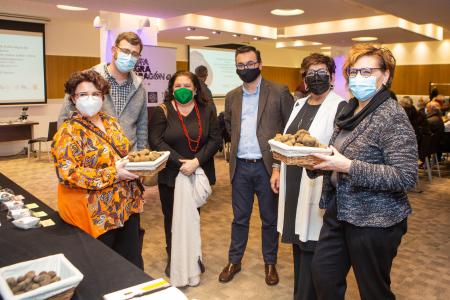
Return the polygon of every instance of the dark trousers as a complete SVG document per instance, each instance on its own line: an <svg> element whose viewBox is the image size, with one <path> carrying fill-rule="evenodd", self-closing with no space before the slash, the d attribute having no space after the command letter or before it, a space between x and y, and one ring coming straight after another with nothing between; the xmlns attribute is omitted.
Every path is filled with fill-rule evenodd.
<svg viewBox="0 0 450 300"><path fill-rule="evenodd" d="M125 223L123 227L111 230L99 236L98 239L123 257L138 267L143 270L144 269L143 265L142 250L142 244L140 233L140 214L135 213L131 215Z"/></svg>
<svg viewBox="0 0 450 300"><path fill-rule="evenodd" d="M311 269L314 252L312 251L306 251L302 249L299 245L293 244L294 271L294 300L316 300L317 298L312 278L312 273Z"/></svg>
<svg viewBox="0 0 450 300"><path fill-rule="evenodd" d="M171 252L171 236L172 238L171 232L173 212L174 198L174 187L171 187L164 184L158 184L158 188L160 196L161 205L164 218L164 225L166 244L166 249L169 259Z"/></svg>
<svg viewBox="0 0 450 300"><path fill-rule="evenodd" d="M353 267L360 294L362 300L396 299L390 288L390 273L393 260L396 255L402 236L407 232L407 223L406 219L395 225L386 228L364 227L358 227L342 221L337 220L336 203L334 199L326 210L323 224L313 260L312 270L313 278L318 299L340 300L345 298L346 284L346 277L351 266Z"/></svg>
<svg viewBox="0 0 450 300"><path fill-rule="evenodd" d="M234 176L232 183L232 203L234 218L232 223L231 242L229 253L229 262L236 264L241 262L248 241L249 223L252 211L255 193L257 195L259 206L260 216L262 223L262 251L264 260L266 264L275 264L277 259L278 244L277 221L277 202L270 186L270 178L262 160L255 162L246 162L238 159Z"/></svg>

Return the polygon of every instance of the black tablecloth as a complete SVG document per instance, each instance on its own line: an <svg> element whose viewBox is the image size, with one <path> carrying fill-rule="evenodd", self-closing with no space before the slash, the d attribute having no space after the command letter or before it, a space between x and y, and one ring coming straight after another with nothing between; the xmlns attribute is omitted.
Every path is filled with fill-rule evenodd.
<svg viewBox="0 0 450 300"><path fill-rule="evenodd" d="M0 185L11 189L17 194L22 194L25 198L24 203L36 203L40 207L32 211L44 211L49 215L40 219L43 220L50 218L57 224L49 227L26 230L17 229L11 222L6 220L6 211L0 212L0 267L6 266L20 262L55 254L63 253L70 262L83 273L84 278L76 289L73 299L102 299L102 295L151 280L152 278L103 244L80 230L62 221L58 214L38 199L23 189L0 172Z"/></svg>

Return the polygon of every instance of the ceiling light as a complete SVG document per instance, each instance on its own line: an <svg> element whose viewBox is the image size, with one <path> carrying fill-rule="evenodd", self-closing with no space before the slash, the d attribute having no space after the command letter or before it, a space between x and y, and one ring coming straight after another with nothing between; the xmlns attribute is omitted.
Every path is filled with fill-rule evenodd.
<svg viewBox="0 0 450 300"><path fill-rule="evenodd" d="M63 5L56 5L57 8L65 10L76 11L84 11L89 9L87 8L73 6Z"/></svg>
<svg viewBox="0 0 450 300"><path fill-rule="evenodd" d="M193 27L187 27L187 31L193 31L196 29Z"/></svg>
<svg viewBox="0 0 450 300"><path fill-rule="evenodd" d="M232 34L233 37L240 37L240 34Z"/></svg>
<svg viewBox="0 0 450 300"><path fill-rule="evenodd" d="M284 34L279 34L278 33L277 38L284 38L287 36Z"/></svg>
<svg viewBox="0 0 450 300"><path fill-rule="evenodd" d="M271 14L279 16L293 16L300 15L304 13L304 11L300 9L275 9L271 11Z"/></svg>
<svg viewBox="0 0 450 300"><path fill-rule="evenodd" d="M256 40L261 40L261 38L259 37L253 37L253 40L258 41Z"/></svg>
<svg viewBox="0 0 450 300"><path fill-rule="evenodd" d="M218 35L222 33L219 31L212 31L212 34Z"/></svg>
<svg viewBox="0 0 450 300"><path fill-rule="evenodd" d="M378 38L376 37L356 37L351 39L354 41L362 42L373 41L378 40Z"/></svg>
<svg viewBox="0 0 450 300"><path fill-rule="evenodd" d="M331 46L324 46L326 47L322 47L319 49L324 50L330 50L331 48Z"/></svg>
<svg viewBox="0 0 450 300"><path fill-rule="evenodd" d="M190 40L206 40L210 38L206 36L202 36L198 35L196 36L186 36L185 39Z"/></svg>

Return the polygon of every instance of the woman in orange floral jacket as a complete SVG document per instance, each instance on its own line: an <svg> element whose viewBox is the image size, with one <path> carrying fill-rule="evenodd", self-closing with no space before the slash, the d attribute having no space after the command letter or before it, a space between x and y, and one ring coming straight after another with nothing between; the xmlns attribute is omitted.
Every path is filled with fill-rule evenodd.
<svg viewBox="0 0 450 300"><path fill-rule="evenodd" d="M58 210L61 217L64 221L77 227L101 241L131 262L142 269L143 265L139 235L139 214L143 208L142 190L137 176L124 169L124 163L118 161L128 153L129 143L120 126L117 119L100 112L104 97L109 91L109 84L95 71L89 70L74 73L65 84L65 92L69 94L77 109L60 127L53 139L52 152L59 181L58 190Z"/></svg>

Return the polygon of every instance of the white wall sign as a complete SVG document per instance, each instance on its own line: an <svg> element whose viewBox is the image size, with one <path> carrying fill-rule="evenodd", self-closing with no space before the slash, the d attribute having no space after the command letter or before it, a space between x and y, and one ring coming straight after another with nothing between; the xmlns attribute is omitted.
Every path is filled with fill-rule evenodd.
<svg viewBox="0 0 450 300"><path fill-rule="evenodd" d="M164 94L168 87L168 82L171 77L176 71L176 48L171 48L151 46L144 46L144 47L141 53L141 57L138 62L135 68L136 73L144 79L143 83L148 95L148 106L157 106L163 102Z"/></svg>

